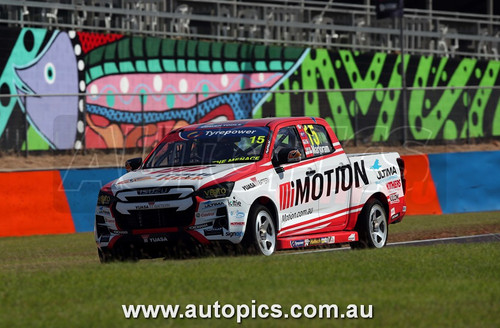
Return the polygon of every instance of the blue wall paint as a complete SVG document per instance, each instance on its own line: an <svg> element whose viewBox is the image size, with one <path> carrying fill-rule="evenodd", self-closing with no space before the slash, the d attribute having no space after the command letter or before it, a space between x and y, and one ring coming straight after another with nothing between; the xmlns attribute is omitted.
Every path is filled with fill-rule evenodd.
<svg viewBox="0 0 500 328"><path fill-rule="evenodd" d="M443 213L453 213L487 211L500 210L500 151L493 151L489 152L468 152L462 153L428 154L432 176L434 180L439 200Z"/></svg>
<svg viewBox="0 0 500 328"><path fill-rule="evenodd" d="M94 219L94 215L98 193L101 187L113 180L126 173L125 169L121 168L108 168L104 169L79 169L61 170L60 172L68 202L70 207L75 228L77 232L82 232L93 231Z"/></svg>

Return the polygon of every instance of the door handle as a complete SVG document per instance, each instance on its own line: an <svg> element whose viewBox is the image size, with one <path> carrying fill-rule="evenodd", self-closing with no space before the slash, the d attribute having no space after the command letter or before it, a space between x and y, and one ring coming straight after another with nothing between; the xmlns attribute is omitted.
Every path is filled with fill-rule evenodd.
<svg viewBox="0 0 500 328"><path fill-rule="evenodd" d="M310 176L315 174L317 172L315 170L311 169L309 169L306 173L307 176Z"/></svg>

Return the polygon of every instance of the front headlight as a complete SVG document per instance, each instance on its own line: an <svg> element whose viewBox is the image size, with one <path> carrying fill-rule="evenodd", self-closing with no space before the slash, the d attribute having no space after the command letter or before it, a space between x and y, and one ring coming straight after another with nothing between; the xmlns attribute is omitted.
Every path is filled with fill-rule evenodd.
<svg viewBox="0 0 500 328"><path fill-rule="evenodd" d="M200 189L197 193L199 197L206 199L212 199L229 197L230 196L234 186L234 182L226 182L218 184L206 188Z"/></svg>

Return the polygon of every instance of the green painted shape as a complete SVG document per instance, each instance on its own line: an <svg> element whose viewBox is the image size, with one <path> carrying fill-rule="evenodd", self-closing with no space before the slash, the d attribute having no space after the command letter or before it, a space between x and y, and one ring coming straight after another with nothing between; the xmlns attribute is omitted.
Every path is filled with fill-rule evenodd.
<svg viewBox="0 0 500 328"><path fill-rule="evenodd" d="M253 67L252 62L246 61L240 63L241 69L242 71L246 72L250 72L254 71Z"/></svg>
<svg viewBox="0 0 500 328"><path fill-rule="evenodd" d="M435 75L434 81L433 84L434 87L438 86L439 83L443 74L445 67L448 61L448 58L446 57L442 57L439 62L439 66ZM429 74L428 71L427 74Z"/></svg>
<svg viewBox="0 0 500 328"><path fill-rule="evenodd" d="M107 75L115 74L119 73L119 71L116 65L116 63L112 62L107 62L103 64L104 68L104 73Z"/></svg>
<svg viewBox="0 0 500 328"><path fill-rule="evenodd" d="M189 59L188 61L187 59L187 70L190 72L198 72L198 69L196 60Z"/></svg>
<svg viewBox="0 0 500 328"><path fill-rule="evenodd" d="M165 71L170 72L176 72L176 61L172 59L163 59L163 66L165 70Z"/></svg>
<svg viewBox="0 0 500 328"><path fill-rule="evenodd" d="M137 60L135 63L136 71L139 72L145 73L148 72L148 67L147 69L146 61L142 60Z"/></svg>
<svg viewBox="0 0 500 328"><path fill-rule="evenodd" d="M139 37L133 37L131 38L132 44L132 52L134 57L138 57L140 58L144 57L144 47L143 38Z"/></svg>
<svg viewBox="0 0 500 328"><path fill-rule="evenodd" d="M484 123L484 113L493 90L490 88L478 89L470 106L468 121L470 130L470 137L484 137L485 135L483 123ZM479 84L480 87L489 87L494 86L500 71L500 61L489 61L481 80Z"/></svg>
<svg viewBox="0 0 500 328"><path fill-rule="evenodd" d="M116 53L118 45L117 43L111 43L105 47L104 55L104 59L107 61L116 60Z"/></svg>
<svg viewBox="0 0 500 328"><path fill-rule="evenodd" d="M119 64L120 72L125 73L131 73L135 72L135 68L133 63L130 61L121 61L123 62L119 62Z"/></svg>
<svg viewBox="0 0 500 328"><path fill-rule="evenodd" d="M339 54L350 82L353 89L372 89L376 87L382 72L385 60L387 56L385 53L374 53L373 57L365 76L362 76L358 67L352 51L346 50L339 50ZM355 93L355 96L358 102L361 111L363 115L366 115L370 108L370 105L375 91L360 91Z"/></svg>
<svg viewBox="0 0 500 328"><path fill-rule="evenodd" d="M499 96L497 103L494 116L493 115L492 131L492 135L495 136L500 136L500 98Z"/></svg>
<svg viewBox="0 0 500 328"><path fill-rule="evenodd" d="M186 57L186 53L187 41L185 40L177 40L176 54L179 57Z"/></svg>
<svg viewBox="0 0 500 328"><path fill-rule="evenodd" d="M131 56L130 51L130 39L128 38L124 38L118 42L118 48L117 52L119 60L130 60ZM94 51L92 51L91 54L92 55Z"/></svg>
<svg viewBox="0 0 500 328"><path fill-rule="evenodd" d="M31 124L28 128L27 134L28 146L28 150L48 150L51 148L50 146L45 140L36 130ZM22 143L21 149L22 151L26 150L26 141Z"/></svg>
<svg viewBox="0 0 500 328"><path fill-rule="evenodd" d="M197 56L203 58L209 58L210 52L210 44L212 43L204 42L199 42L197 49Z"/></svg>
<svg viewBox="0 0 500 328"><path fill-rule="evenodd" d="M426 90L412 90L409 95L408 100L408 118L410 130L413 134L414 138L417 131L417 126L416 122L421 120L423 115L423 111L424 105L426 98ZM421 88L426 86L429 78L429 73L432 69L433 61L433 56L421 56L419 61L414 79L413 88ZM420 139L426 139L430 136L430 132L425 135L421 132L417 132L420 134Z"/></svg>
<svg viewBox="0 0 500 328"><path fill-rule="evenodd" d="M307 90L313 90L322 89L325 85L330 89L336 90L340 89L340 85L332 63L328 51L324 49L319 49L315 51L315 58L311 59L311 52L308 53L301 66L302 89ZM332 126L339 132L337 135L340 140L345 140L353 138L354 133L346 104L342 92L338 91L326 93L333 120ZM320 106L327 106L324 103L320 104L318 98L318 94L314 93L311 102L307 100L308 96L305 96L304 107L304 114L307 116L319 116L320 110ZM318 79L322 81L323 86L318 85ZM319 79L316 77L319 73Z"/></svg>
<svg viewBox="0 0 500 328"><path fill-rule="evenodd" d="M263 45L256 45L254 48L254 58L258 60L262 59L266 59L266 55L267 53L268 47Z"/></svg>
<svg viewBox="0 0 500 328"><path fill-rule="evenodd" d="M274 93L274 99L276 111L276 116L279 117L290 117L292 116L291 109L291 104L290 93L286 92L282 93ZM282 86L284 90L289 90L289 81L288 79L283 82Z"/></svg>
<svg viewBox="0 0 500 328"><path fill-rule="evenodd" d="M269 65L269 69L272 71L282 71L283 69L283 67L281 61L275 60L274 61L270 61Z"/></svg>
<svg viewBox="0 0 500 328"><path fill-rule="evenodd" d="M200 72L205 73L210 73L211 71L210 61L208 60L200 60L198 63L198 68Z"/></svg>
<svg viewBox="0 0 500 328"><path fill-rule="evenodd" d="M238 58L238 44L228 43L224 45L224 57L227 59L234 59Z"/></svg>
<svg viewBox="0 0 500 328"><path fill-rule="evenodd" d="M102 67L102 66L98 65L100 66L91 67L89 70L89 72L91 76L91 80L95 80L99 78L104 75L104 73Z"/></svg>
<svg viewBox="0 0 500 328"><path fill-rule="evenodd" d="M181 59L178 59L177 62L177 72L185 72L187 71L186 64L185 60Z"/></svg>
<svg viewBox="0 0 500 328"><path fill-rule="evenodd" d="M223 43L216 42L211 45L211 53L212 59L221 59L222 57L222 53Z"/></svg>
<svg viewBox="0 0 500 328"><path fill-rule="evenodd" d="M164 59L165 57L169 58L174 56L175 46L176 46L175 41L176 40L168 39L163 39L161 43L161 55Z"/></svg>
<svg viewBox="0 0 500 328"><path fill-rule="evenodd" d="M148 71L151 72L163 72L163 68L161 67L161 63L159 59L150 59L148 60L147 61Z"/></svg>
<svg viewBox="0 0 500 328"><path fill-rule="evenodd" d="M456 126L455 122L451 120L447 120L445 123L443 130L443 138L446 140L453 140L457 139L458 135L457 127Z"/></svg>
<svg viewBox="0 0 500 328"><path fill-rule="evenodd" d="M160 39L151 37L147 37L146 39L145 37L145 44L146 56L149 58L155 58L159 57L160 51L161 42Z"/></svg>
<svg viewBox="0 0 500 328"><path fill-rule="evenodd" d="M187 55L188 57L197 58L198 54L197 53L198 41L190 40L188 40L187 43Z"/></svg>
<svg viewBox="0 0 500 328"><path fill-rule="evenodd" d="M256 62L255 63L255 69L258 71L268 71L267 64L265 61L258 61Z"/></svg>
<svg viewBox="0 0 500 328"><path fill-rule="evenodd" d="M382 101L372 137L372 141L388 141L396 115L401 95L402 94L400 90L396 90L392 91L375 91L375 97L377 100L377 92L381 93ZM398 69L401 62L401 55L399 55L395 62L387 88L392 88L396 89L401 88L401 76ZM408 64L410 60L410 55L405 55L404 69L407 70ZM383 121L385 117L388 121ZM381 85L377 85L378 88Z"/></svg>
<svg viewBox="0 0 500 328"><path fill-rule="evenodd" d="M217 60L215 60L211 62L212 67L212 71L215 73L220 73L224 72L224 69L222 65L222 62Z"/></svg>
<svg viewBox="0 0 500 328"><path fill-rule="evenodd" d="M238 72L239 70L238 62L236 61L226 61L224 64L224 70L227 72Z"/></svg>
<svg viewBox="0 0 500 328"><path fill-rule="evenodd" d="M281 47L273 46L269 46L268 51L268 55L270 60L276 59L277 60L281 60L282 58L282 53L283 48Z"/></svg>
<svg viewBox="0 0 500 328"><path fill-rule="evenodd" d="M87 57L87 66L92 66L99 65L104 55L105 49L105 47L99 47L90 52L90 53Z"/></svg>
<svg viewBox="0 0 500 328"><path fill-rule="evenodd" d="M24 86L24 82L20 79L15 70L15 68L28 66L34 61L42 46L47 32L45 29L23 28L19 33L18 37L9 55L4 48L2 56L8 57L8 59L5 63L5 66L0 68L1 75L0 78L0 85L8 87L8 94L15 95L17 86L18 87ZM13 96L10 100L3 99L0 103L0 137L2 135L17 103L24 109L22 103L16 100ZM24 42L26 33L32 33L34 37L32 47L30 50L26 49Z"/></svg>

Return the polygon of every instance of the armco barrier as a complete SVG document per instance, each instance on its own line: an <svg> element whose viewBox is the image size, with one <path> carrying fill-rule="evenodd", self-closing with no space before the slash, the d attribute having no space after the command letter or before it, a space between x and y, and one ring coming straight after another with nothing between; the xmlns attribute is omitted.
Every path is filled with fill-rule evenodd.
<svg viewBox="0 0 500 328"><path fill-rule="evenodd" d="M67 233L92 231L97 194L101 186L125 173L123 168L103 168L101 169L79 169L15 172L0 173L3 193L0 205L0 237ZM491 152L477 152L403 156L406 166L408 215L423 214L433 214L500 210L500 174L496 173L500 165L500 150Z"/></svg>

